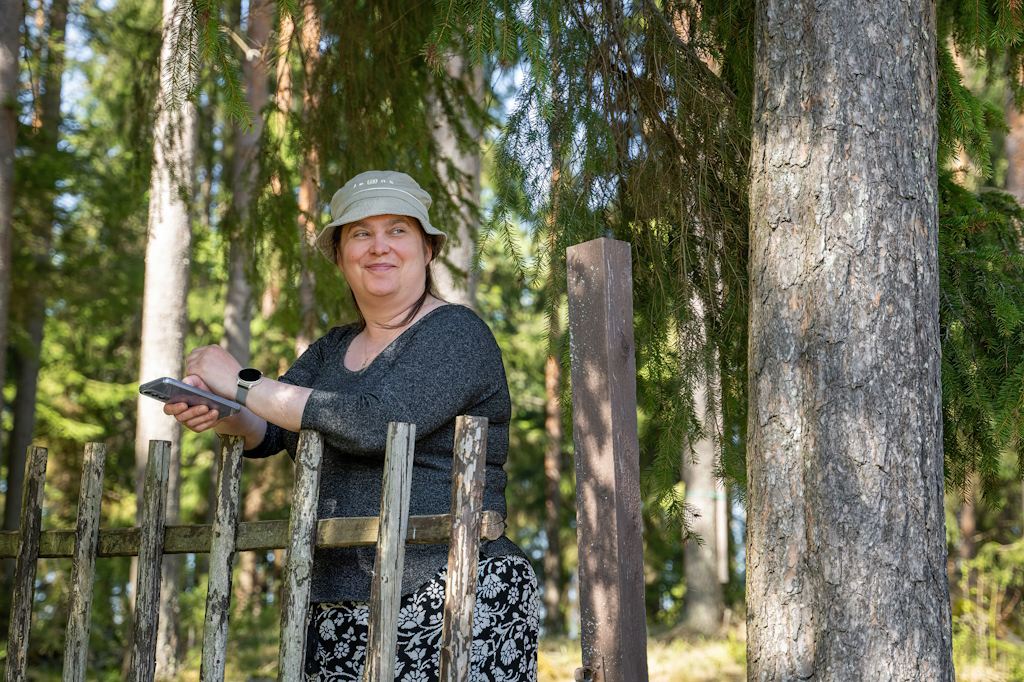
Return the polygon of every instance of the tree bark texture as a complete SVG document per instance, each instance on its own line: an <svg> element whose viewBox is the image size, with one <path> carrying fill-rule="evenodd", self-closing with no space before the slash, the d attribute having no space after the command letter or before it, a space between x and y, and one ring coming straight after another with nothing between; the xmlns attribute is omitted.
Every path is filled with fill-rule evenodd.
<svg viewBox="0 0 1024 682"><path fill-rule="evenodd" d="M934 1L908 5L890 0L868 3L788 1L758 3L751 164L747 587L748 677L752 680L952 680L950 600L946 575L937 254L936 14Z"/></svg>
<svg viewBox="0 0 1024 682"><path fill-rule="evenodd" d="M167 91L172 81L173 57L181 11L176 0L164 0L160 70L161 74L154 131L154 153L150 187L140 360L140 383L163 377L181 378L185 352L191 241L189 198L193 194L191 186L195 145L195 115L193 103L185 101L179 109L171 106L171 93ZM141 522L144 479L151 440L169 441L171 446L166 523L177 524L179 507L181 429L177 422L163 414L161 403L140 395L137 402L138 414L135 438L135 479L137 498L137 522ZM180 567L176 559L164 563L160 609L161 613L158 651L162 665L156 671L157 678L173 675L171 654L177 647L176 632L165 618L176 612L176 584ZM132 584L138 560L133 560Z"/></svg>
<svg viewBox="0 0 1024 682"><path fill-rule="evenodd" d="M1008 96L1009 101L1005 109L1006 123L1010 130L1004 141L1008 166L1004 186L1005 191L1013 195L1019 203L1024 203L1024 116L1014 105L1012 96Z"/></svg>
<svg viewBox="0 0 1024 682"><path fill-rule="evenodd" d="M14 155L18 129L17 102L19 66L20 28L24 20L24 3L15 1L0 2L0 388L6 383L6 369L7 339L12 260L12 236L14 173ZM14 457L9 449L7 458L8 464L8 486L7 499L20 500L20 494L12 495L10 486L11 472L24 470L24 461L22 457ZM3 396L0 392L0 411L3 407ZM5 510L4 529L8 529ZM2 449L0 451L0 461L4 461ZM11 503L4 507L14 507Z"/></svg>
<svg viewBox="0 0 1024 682"><path fill-rule="evenodd" d="M717 544L718 496L723 495L714 472L717 455L715 439L709 434L693 444L692 460L688 447L683 456L682 468L686 502L695 512L690 524L690 530L700 538L701 542L691 539L684 545L684 576L686 589L683 607L683 623L689 629L704 634L714 634L721 624L724 611L724 598L718 575L718 549ZM708 419L715 419L716 415L708 415L706 393L708 381L698 385L694 391L695 416L704 426L707 433L716 425Z"/></svg>
<svg viewBox="0 0 1024 682"><path fill-rule="evenodd" d="M16 530L19 525L20 509L17 503L21 498L24 481L25 455L34 435L36 395L44 330L47 286L44 276L49 266L55 216L56 185L47 187L39 196L41 221L32 227L32 243L30 247L36 284L26 290L24 326L30 343L16 354L16 393L12 408L14 419L9 445L7 500L12 502L5 505L4 530ZM59 152L61 87L64 68L64 49L68 1L55 0L50 6L48 18L47 47L42 93L38 105L40 121L38 132L42 154L56 156ZM16 79L18 44L14 42L14 74ZM5 300L2 323L6 332L7 313ZM6 298L8 281L2 285ZM16 37L20 23L13 28ZM0 349L6 355L6 343ZM11 135L17 135L15 126ZM12 136L12 157L14 140Z"/></svg>
<svg viewBox="0 0 1024 682"><path fill-rule="evenodd" d="M253 292L248 265L251 261L250 250L244 237L245 227L254 211L254 189L258 181L259 171L258 152L264 125L263 110L268 102L268 64L265 57L274 6L267 0L257 0L249 5L247 34L250 51L243 56L241 66L247 101L253 113L252 127L246 128L235 125L235 152L232 177L233 204L236 227L232 236L229 251L229 277L224 316L224 347L243 366L249 365Z"/></svg>
<svg viewBox="0 0 1024 682"><path fill-rule="evenodd" d="M471 270L475 253L477 230L475 207L479 202L481 163L479 149L466 150L459 147L456 131L444 113L436 97L432 97L430 109L433 120L433 136L438 147L440 159L438 172L450 195L457 198L458 219L455 232L450 235L443 253L443 261L437 261L433 268L435 284L441 297L447 301L475 308L475 302L478 276ZM452 55L445 66L449 76L464 82L471 96L478 101L483 96L483 67L470 65L461 55ZM477 143L480 132L467 115L461 122L468 135Z"/></svg>
<svg viewBox="0 0 1024 682"><path fill-rule="evenodd" d="M545 511L545 530L548 541L543 560L544 585L543 602L545 609L545 626L549 633L564 631L564 622L560 610L563 566L560 539L562 501L560 488L563 462L562 451L562 439L563 435L561 401L561 368L559 360L550 354L545 361L545 420L546 444L544 465L546 484Z"/></svg>
<svg viewBox="0 0 1024 682"><path fill-rule="evenodd" d="M299 286L299 296L301 327L296 340L296 356L301 355L315 339L317 324L316 316L315 277L310 260L317 257L315 242L320 211L319 196L319 163L316 148L310 147L304 151L301 169L301 180L298 195L298 227L301 251L304 261ZM304 72L303 118L308 120L317 104L313 91L313 77L319 57L319 43L321 35L321 28L319 11L314 0L305 0L302 4L303 21L300 31L300 42Z"/></svg>
<svg viewBox="0 0 1024 682"><path fill-rule="evenodd" d="M975 492L980 482L978 474L973 474L970 479L968 491L961 503L960 516L959 520L961 535L961 541L959 549L960 560L969 560L975 557L975 535L977 528L977 520L975 498Z"/></svg>

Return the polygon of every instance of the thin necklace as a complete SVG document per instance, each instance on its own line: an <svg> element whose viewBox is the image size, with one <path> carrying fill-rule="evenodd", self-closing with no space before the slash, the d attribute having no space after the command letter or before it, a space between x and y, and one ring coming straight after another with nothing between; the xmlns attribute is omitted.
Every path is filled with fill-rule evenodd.
<svg viewBox="0 0 1024 682"><path fill-rule="evenodd" d="M397 335L395 332L399 332L404 328L399 328L393 331L385 339L385 341L377 351L371 356L369 352L369 334L368 332L364 338L363 345L363 360L360 369L365 369L370 363Z"/></svg>

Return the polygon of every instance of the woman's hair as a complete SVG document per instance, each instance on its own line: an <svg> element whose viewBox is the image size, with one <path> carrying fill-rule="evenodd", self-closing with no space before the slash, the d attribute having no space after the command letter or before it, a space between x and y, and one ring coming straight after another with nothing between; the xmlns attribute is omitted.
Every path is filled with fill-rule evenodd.
<svg viewBox="0 0 1024 682"><path fill-rule="evenodd" d="M432 275L432 265L437 257L443 242L440 236L428 234L423 230L419 221L413 217L408 218L416 224L426 245L430 248L431 258L426 266L424 291L403 320L395 325L386 325L385 328L394 329L404 326L413 321L427 300L429 295L440 299ZM340 244L342 232L345 226L343 225L335 229L332 235L333 252L335 256L336 265L340 258ZM355 296L350 287L350 291L359 319L360 331L366 327L366 322Z"/></svg>

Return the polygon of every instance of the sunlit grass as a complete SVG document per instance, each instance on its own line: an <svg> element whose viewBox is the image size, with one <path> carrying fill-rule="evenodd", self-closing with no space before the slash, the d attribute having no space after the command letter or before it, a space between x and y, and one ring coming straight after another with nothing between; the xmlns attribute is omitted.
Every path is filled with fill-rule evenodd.
<svg viewBox="0 0 1024 682"><path fill-rule="evenodd" d="M648 643L648 665L650 682L738 682L746 679L744 643L735 637L727 639L680 639L664 642L651 638ZM539 682L570 682L582 659L579 641L555 640L542 640L538 659L539 667Z"/></svg>

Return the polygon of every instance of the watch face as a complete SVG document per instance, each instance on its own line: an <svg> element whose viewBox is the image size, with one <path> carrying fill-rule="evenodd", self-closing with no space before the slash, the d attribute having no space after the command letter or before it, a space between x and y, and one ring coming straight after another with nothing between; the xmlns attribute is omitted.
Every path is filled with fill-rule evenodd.
<svg viewBox="0 0 1024 682"><path fill-rule="evenodd" d="M239 380L246 382L253 382L257 381L262 377L262 373L258 370L253 368L245 368L239 371L238 376Z"/></svg>

